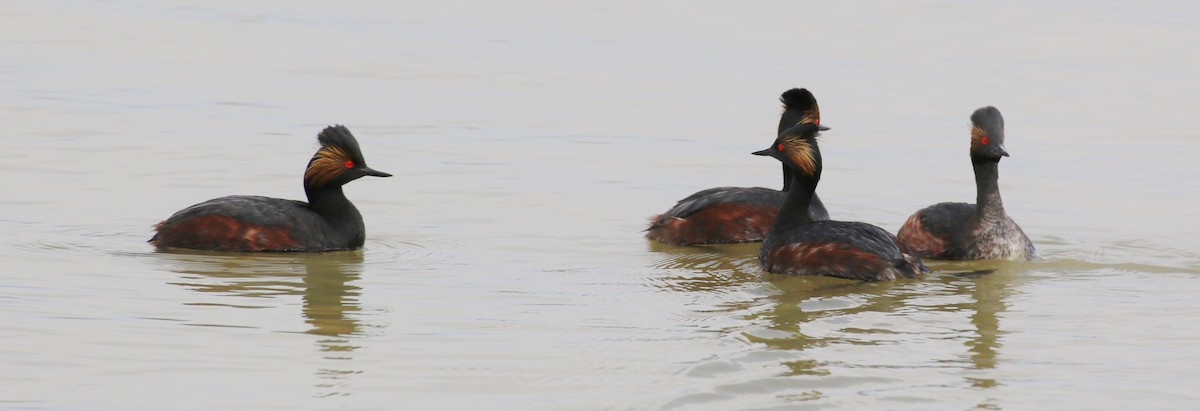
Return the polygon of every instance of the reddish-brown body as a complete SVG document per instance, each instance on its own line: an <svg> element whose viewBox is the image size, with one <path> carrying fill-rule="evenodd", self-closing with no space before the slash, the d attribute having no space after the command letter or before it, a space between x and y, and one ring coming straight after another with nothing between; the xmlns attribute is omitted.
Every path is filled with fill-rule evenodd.
<svg viewBox="0 0 1200 411"><path fill-rule="evenodd" d="M904 253L925 257L941 255L946 251L946 239L932 232L923 225L921 221L922 216L920 210L909 217L898 232L897 236L898 244Z"/></svg>
<svg viewBox="0 0 1200 411"><path fill-rule="evenodd" d="M647 237L667 244L678 245L709 243L734 243L762 241L779 210L778 206L751 204L727 203L714 205L696 212L684 218L656 216L651 219L651 226L647 231Z"/></svg>
<svg viewBox="0 0 1200 411"><path fill-rule="evenodd" d="M662 214L650 219L650 226L646 231L646 238L674 245L717 244L763 241L786 196L786 192L764 188L718 187L698 192L678 202L675 207ZM814 220L828 220L828 214L820 200L815 197L808 211Z"/></svg>
<svg viewBox="0 0 1200 411"><path fill-rule="evenodd" d="M909 276L901 273L894 267L894 263L873 252L862 249L846 243L834 242L807 242L788 244L769 250L763 263L765 270L773 273L795 275L821 275L847 278L877 280L889 280Z"/></svg>
<svg viewBox="0 0 1200 411"><path fill-rule="evenodd" d="M908 218L897 234L898 244L904 252L926 258L954 260L1011 259L1031 259L1036 257L1036 250L1019 226L1006 215L997 198L984 196L985 206L979 208L976 204L958 203L941 203L919 210Z"/></svg>
<svg viewBox="0 0 1200 411"><path fill-rule="evenodd" d="M170 247L224 251L266 251L301 250L306 248L294 239L290 229L282 226L267 226L248 223L225 215L202 215L168 223L165 222L158 224L154 243Z"/></svg>

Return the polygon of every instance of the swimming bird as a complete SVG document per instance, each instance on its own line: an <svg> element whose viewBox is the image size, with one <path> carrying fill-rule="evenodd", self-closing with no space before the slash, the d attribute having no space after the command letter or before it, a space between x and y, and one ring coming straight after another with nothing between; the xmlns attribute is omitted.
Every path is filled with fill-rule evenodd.
<svg viewBox="0 0 1200 411"><path fill-rule="evenodd" d="M177 248L222 251L300 251L309 252L359 249L365 242L365 227L360 212L343 194L342 185L364 176L388 177L392 175L368 167L356 139L345 126L336 125L325 128L318 136L320 147L310 160L304 174L303 182L308 202L257 196L230 196L213 199L180 210L156 226L156 234L148 241L159 249Z"/></svg>
<svg viewBox="0 0 1200 411"><path fill-rule="evenodd" d="M998 108L987 106L976 110L971 117L972 124L969 154L974 170L977 192L977 202L973 204L953 202L938 203L917 211L909 217L897 234L901 248L910 253L933 259L958 260L1004 259L1009 260L1032 259L1036 257L1035 247L1020 227L1005 212L998 185L998 164L1001 158L1010 156L1004 146L1004 120Z"/></svg>
<svg viewBox="0 0 1200 411"><path fill-rule="evenodd" d="M781 133L771 147L752 153L756 155L769 156L781 161L793 176L793 186L760 247L759 261L765 271L778 274L797 275L817 275L869 281L890 280L915 277L929 270L918 257L902 253L893 235L882 228L863 222L815 221L807 211L812 200L823 169L823 161L816 137L821 129L815 124L801 123Z"/></svg>
<svg viewBox="0 0 1200 411"><path fill-rule="evenodd" d="M678 245L754 242L762 240L784 201L792 184L792 176L784 166L782 190L757 187L720 187L707 189L693 194L679 201L673 208L662 214L651 218L651 225L646 231L647 238L669 244ZM783 93L780 98L785 107L779 122L778 133L799 123L820 125L819 109L815 97L806 89L794 88ZM814 220L827 220L829 215L822 202L814 195L808 211Z"/></svg>

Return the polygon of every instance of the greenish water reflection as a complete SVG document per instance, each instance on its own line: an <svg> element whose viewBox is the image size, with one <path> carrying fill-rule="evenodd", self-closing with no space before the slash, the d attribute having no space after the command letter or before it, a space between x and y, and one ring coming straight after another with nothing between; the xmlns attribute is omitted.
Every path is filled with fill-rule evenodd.
<svg viewBox="0 0 1200 411"><path fill-rule="evenodd" d="M204 302L187 304L221 306L245 309L280 308L292 305L295 301L285 297L300 295L302 306L299 314L308 326L303 332L321 337L315 341L323 359L337 361L314 371L320 381L316 386L326 391L316 396L349 395L349 391L344 389L348 378L362 372L352 366L353 352L362 347L353 340L360 332L362 325L355 315L362 310L359 301L362 289L354 283L360 279L363 257L362 251L310 254L272 254L204 253L174 250L172 254L159 253L170 260L172 270L182 275L181 280L171 283L205 295L215 294L230 297L228 302ZM273 323L262 328L275 327ZM203 324L218 326L223 324Z"/></svg>
<svg viewBox="0 0 1200 411"><path fill-rule="evenodd" d="M1000 321L1012 292L1013 282L1029 269L1027 265L996 261L972 262L928 262L935 272L920 279L889 282L859 282L823 277L786 277L762 272L757 263L757 244L692 247L674 247L651 243L650 249L662 256L654 268L669 270L669 276L656 279L657 286L679 292L698 293L699 297L719 300L702 306L719 307L709 315L736 314L749 321L719 331L773 349L801 353L801 358L781 361L782 372L770 377L824 377L837 374L839 368L865 368L948 367L961 369L966 385L978 388L991 388L1002 384L989 372L975 372L995 368L1002 351L1004 331ZM867 358L849 359L822 353L812 354L814 349L844 346L877 347L882 350L916 340L935 341L962 341L963 350L947 359L945 352L933 353L926 358L906 358L898 361L877 350ZM962 328L965 319L970 329Z"/></svg>

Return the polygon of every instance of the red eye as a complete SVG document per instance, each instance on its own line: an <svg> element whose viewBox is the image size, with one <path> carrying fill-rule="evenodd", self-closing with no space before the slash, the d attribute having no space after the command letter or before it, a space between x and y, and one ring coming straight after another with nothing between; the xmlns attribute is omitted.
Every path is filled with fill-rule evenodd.
<svg viewBox="0 0 1200 411"><path fill-rule="evenodd" d="M344 164L345 167L349 169L349 168L353 168L355 164L354 163L353 161L347 160Z"/></svg>
<svg viewBox="0 0 1200 411"><path fill-rule="evenodd" d="M986 145L990 144L987 136L983 136L981 139L981 144Z"/></svg>
<svg viewBox="0 0 1200 411"><path fill-rule="evenodd" d="M784 151L785 147L783 143L781 143L777 145L777 150L780 151Z"/></svg>
<svg viewBox="0 0 1200 411"><path fill-rule="evenodd" d="M814 124L819 126L820 124L820 120L818 119L817 118L814 122Z"/></svg>

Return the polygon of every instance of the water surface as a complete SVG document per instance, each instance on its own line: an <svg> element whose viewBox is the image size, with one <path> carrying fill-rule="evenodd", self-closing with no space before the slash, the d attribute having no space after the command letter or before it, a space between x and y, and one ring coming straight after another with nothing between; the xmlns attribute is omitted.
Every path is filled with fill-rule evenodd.
<svg viewBox="0 0 1200 411"><path fill-rule="evenodd" d="M0 126L6 194L0 197L0 310L8 321L0 332L0 408L23 409L914 409L1191 409L1197 402L1200 263L1193 160L1200 155L1194 121L1200 109L1198 6L1185 1L1141 5L1091 2L969 4L955 2L819 4L686 2L577 4L529 1L413 3L153 2L116 0L12 3L0 10ZM834 219L871 222L894 232L911 212L938 201L972 201L975 191L966 154L970 112L994 104L1006 116L1009 157L1001 163L1001 187L1008 211L1034 240L1043 258L1032 262L930 262L936 273L918 280L877 283L771 276L758 270L755 245L678 248L648 242L640 236L648 218L694 191L715 186L777 186L775 161L748 155L772 142L782 90L808 86L822 105L825 170L819 190ZM155 252L146 242L154 224L185 206L223 195L250 194L302 199L301 175L322 126L345 123L358 137L371 166L397 176L353 182L346 190L365 216L368 234L365 250L311 255Z"/></svg>

